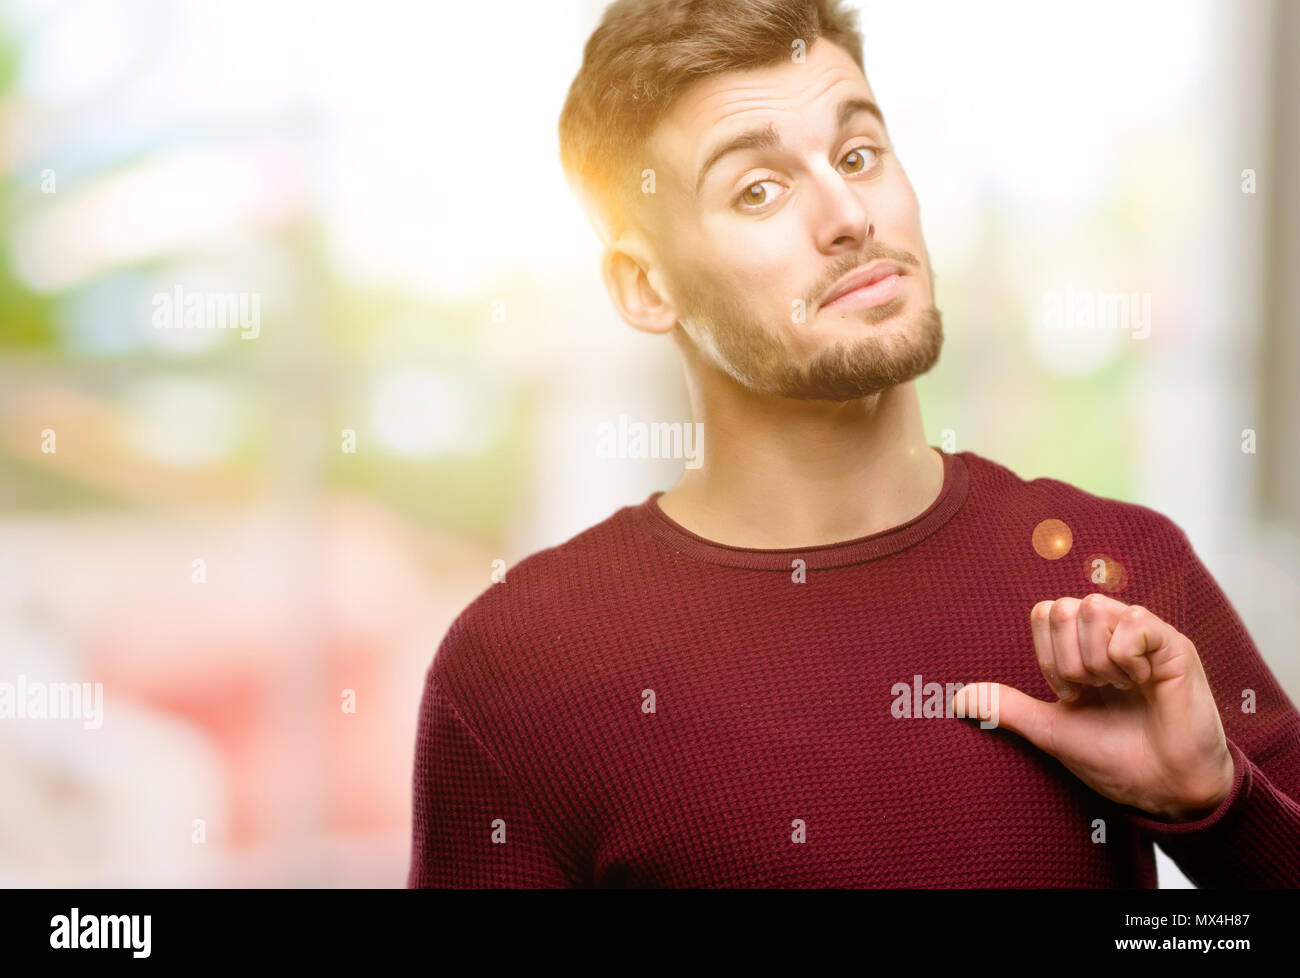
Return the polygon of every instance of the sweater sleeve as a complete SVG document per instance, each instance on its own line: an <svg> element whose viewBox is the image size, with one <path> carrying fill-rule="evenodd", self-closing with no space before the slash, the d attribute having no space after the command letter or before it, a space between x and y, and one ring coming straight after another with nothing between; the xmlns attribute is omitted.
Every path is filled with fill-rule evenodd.
<svg viewBox="0 0 1300 978"><path fill-rule="evenodd" d="M1171 623L1192 640L1203 665L1219 709L1235 771L1233 787L1218 808L1195 821L1171 822L1133 810L1132 822L1171 857L1189 879L1202 888L1229 887L1245 888L1300 887L1300 715L1266 665L1232 605L1184 537L1177 620Z"/></svg>
<svg viewBox="0 0 1300 978"><path fill-rule="evenodd" d="M427 672L418 721L413 784L413 821L411 859L406 888L565 888L573 886L547 846L538 818L513 789L507 774L465 720L440 681L438 655Z"/></svg>

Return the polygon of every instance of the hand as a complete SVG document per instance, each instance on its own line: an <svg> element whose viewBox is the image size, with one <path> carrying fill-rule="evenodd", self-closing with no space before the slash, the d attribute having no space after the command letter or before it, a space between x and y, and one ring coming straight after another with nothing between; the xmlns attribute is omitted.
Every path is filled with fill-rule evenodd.
<svg viewBox="0 0 1300 978"><path fill-rule="evenodd" d="M1229 795L1234 779L1234 767L1216 705L1196 649L1189 639L1140 605L1126 605L1099 592L1080 599L1068 597L1038 602L1030 612L1031 630L1040 669L1061 700L1048 704L1003 684L972 684L957 692L952 703L957 716L980 716L1015 732L1054 757L1091 788L1110 799L1172 821L1186 821L1211 813Z"/></svg>

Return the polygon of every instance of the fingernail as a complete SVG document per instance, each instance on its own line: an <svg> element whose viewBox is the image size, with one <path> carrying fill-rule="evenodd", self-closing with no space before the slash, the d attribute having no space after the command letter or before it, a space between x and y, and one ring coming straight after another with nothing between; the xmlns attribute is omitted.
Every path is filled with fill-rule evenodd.
<svg viewBox="0 0 1300 978"><path fill-rule="evenodd" d="M1058 696L1063 699L1067 699L1073 697L1074 693L1074 688L1068 684L1060 684L1057 688Z"/></svg>

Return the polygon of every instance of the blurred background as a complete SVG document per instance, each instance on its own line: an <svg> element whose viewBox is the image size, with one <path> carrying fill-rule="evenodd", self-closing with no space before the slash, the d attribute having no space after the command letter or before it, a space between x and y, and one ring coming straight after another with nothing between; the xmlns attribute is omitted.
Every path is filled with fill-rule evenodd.
<svg viewBox="0 0 1300 978"><path fill-rule="evenodd" d="M0 6L0 681L102 682L103 727L71 720L0 720L0 886L403 886L408 863L413 742L424 673L450 621L507 566L675 483L681 461L601 459L597 426L618 418L690 420L685 390L671 343L633 331L616 316L600 281L598 242L559 171L555 123L600 2L465 4L44 0ZM1300 701L1300 286L1300 132L1294 52L1300 49L1300 3L1288 0L1133 0L1080 3L862 2L867 71L920 202L947 338L939 367L918 382L930 444L987 455L1028 479L1044 475L1164 512L1186 531L1294 701ZM1049 328L1053 295L1146 295L1150 331ZM182 328L189 295L236 296L227 328ZM1188 885L1165 858L1161 885Z"/></svg>

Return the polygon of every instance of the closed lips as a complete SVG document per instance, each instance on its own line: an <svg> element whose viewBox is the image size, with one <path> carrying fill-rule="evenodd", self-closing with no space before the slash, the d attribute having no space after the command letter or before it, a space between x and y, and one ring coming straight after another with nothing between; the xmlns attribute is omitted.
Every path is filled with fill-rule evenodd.
<svg viewBox="0 0 1300 978"><path fill-rule="evenodd" d="M881 263L856 272L836 285L833 290L825 301L829 303L853 290L861 288L894 274L903 274L903 270L898 265L891 263Z"/></svg>

